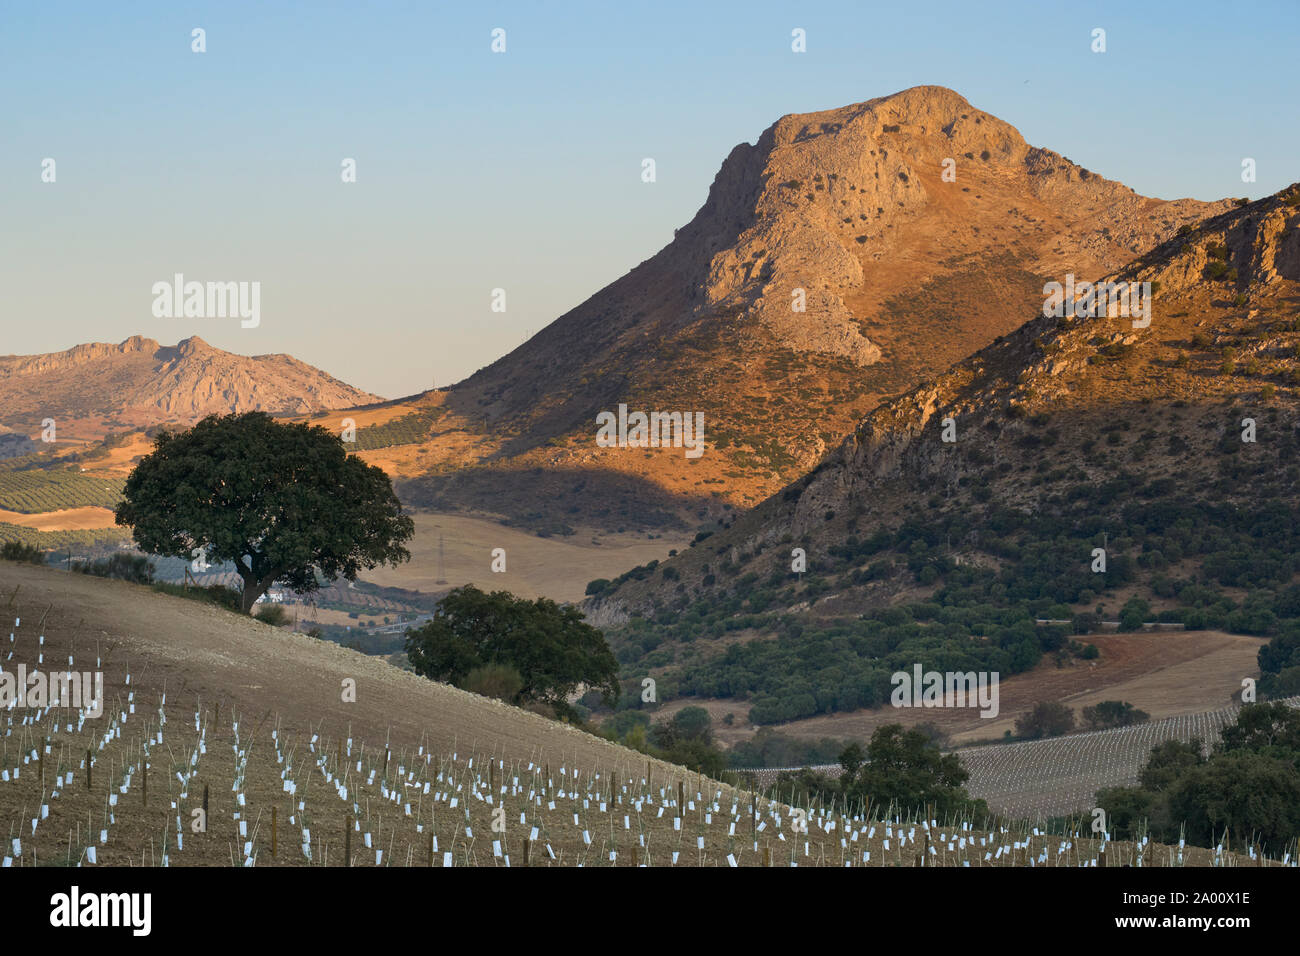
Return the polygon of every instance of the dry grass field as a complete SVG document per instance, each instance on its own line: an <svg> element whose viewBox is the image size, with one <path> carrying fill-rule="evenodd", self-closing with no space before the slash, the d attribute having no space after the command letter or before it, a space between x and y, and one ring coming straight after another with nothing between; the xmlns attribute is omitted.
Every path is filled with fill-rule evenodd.
<svg viewBox="0 0 1300 956"><path fill-rule="evenodd" d="M53 531L115 527L113 512L106 508L89 506L32 514L27 514L0 509L0 522L7 523L40 531Z"/></svg>
<svg viewBox="0 0 1300 956"><path fill-rule="evenodd" d="M430 592L471 583L484 590L506 589L523 598L548 597L557 601L581 601L587 582L597 578L612 578L635 566L667 558L669 550L687 548L690 536L669 534L651 539L644 534L625 533L542 538L527 531L509 528L489 520L458 515L415 513L416 537L408 544L412 560L395 568L387 567L364 573L363 579L376 584ZM506 572L492 572L492 552L496 548L506 549ZM438 585L440 534L443 541L446 585Z"/></svg>

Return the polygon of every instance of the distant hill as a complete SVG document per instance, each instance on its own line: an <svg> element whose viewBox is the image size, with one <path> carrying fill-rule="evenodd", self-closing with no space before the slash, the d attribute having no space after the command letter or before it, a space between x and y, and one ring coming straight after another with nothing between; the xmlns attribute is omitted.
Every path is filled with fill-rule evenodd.
<svg viewBox="0 0 1300 956"><path fill-rule="evenodd" d="M53 418L60 433L82 437L100 437L110 431L169 423L189 425L207 415L256 410L287 414L307 414L327 409L362 405L383 401L378 397L354 388L288 355L241 356L215 348L195 335L169 347L151 339L134 336L119 344L87 343L62 352L25 356L0 356L0 424L39 439L43 419Z"/></svg>

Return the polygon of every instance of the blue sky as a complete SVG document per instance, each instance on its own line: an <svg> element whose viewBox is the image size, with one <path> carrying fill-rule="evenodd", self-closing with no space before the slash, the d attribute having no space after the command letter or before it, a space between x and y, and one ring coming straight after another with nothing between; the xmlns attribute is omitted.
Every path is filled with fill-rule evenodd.
<svg viewBox="0 0 1300 956"><path fill-rule="evenodd" d="M357 386L392 397L464 378L657 251L699 207L723 157L785 114L837 107L922 84L946 85L1019 129L1025 138L1148 195L1168 198L1266 195L1300 178L1296 50L1300 48L1300 3L1113 3L405 3L155 2L23 4L0 0L0 273L5 292L0 353L34 353L142 334L170 344L190 334L239 353L289 352ZM243 330L236 319L155 319L150 286L178 272L195 279L261 281L262 324ZM640 182L641 158L656 159L657 183ZM490 311L491 289L507 289L507 313ZM357 183L339 180L344 157L357 160ZM1258 182L1241 182L1242 158L1256 159ZM491 53L491 30L506 29L506 53ZM1089 49L1096 26L1107 30L1106 54ZM806 30L807 53L791 52L790 33ZM206 53L190 51L194 27L206 30ZM57 182L41 183L41 162L55 159Z"/></svg>

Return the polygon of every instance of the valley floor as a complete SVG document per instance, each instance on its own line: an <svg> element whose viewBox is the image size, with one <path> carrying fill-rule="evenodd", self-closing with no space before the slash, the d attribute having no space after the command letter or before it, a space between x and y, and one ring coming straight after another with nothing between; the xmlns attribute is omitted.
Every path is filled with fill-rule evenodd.
<svg viewBox="0 0 1300 956"><path fill-rule="evenodd" d="M363 579L384 586L431 591L468 584L487 590L507 590L519 597L531 599L544 596L561 603L582 601L587 583L598 578L613 578L625 571L653 560L666 560L671 549L686 549L691 536L674 532L650 539L645 533L596 533L586 528L574 535L542 538L530 531L508 527L486 519L452 514L415 513L416 536L408 545L412 560L395 568L385 567L365 573ZM493 572L493 550L501 547L505 552L505 572ZM439 585L440 567L445 568L445 585Z"/></svg>

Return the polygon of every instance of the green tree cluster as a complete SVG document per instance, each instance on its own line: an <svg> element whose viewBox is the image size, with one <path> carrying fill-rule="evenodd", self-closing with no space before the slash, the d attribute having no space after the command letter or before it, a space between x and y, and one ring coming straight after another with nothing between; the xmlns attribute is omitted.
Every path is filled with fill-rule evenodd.
<svg viewBox="0 0 1300 956"><path fill-rule="evenodd" d="M1153 749L1136 787L1105 788L1097 793L1097 806L1106 811L1113 836L1130 837L1146 828L1154 841L1173 843L1184 837L1190 845L1216 846L1226 830L1241 842L1258 842L1271 855L1278 856L1300 833L1300 710L1274 702L1245 705L1239 713L1235 724L1225 727L1220 744L1206 757L1201 740L1164 742Z"/></svg>
<svg viewBox="0 0 1300 956"><path fill-rule="evenodd" d="M558 714L571 718L577 715L569 700L583 687L599 691L606 703L612 705L618 698L617 664L601 632L584 621L584 615L572 606L560 606L550 599L525 600L504 591L486 593L471 585L452 590L439 604L432 619L420 627L407 632L406 653L415 672L429 678L462 686L471 674L492 664L512 668L521 678L515 701L533 700L549 705Z"/></svg>

